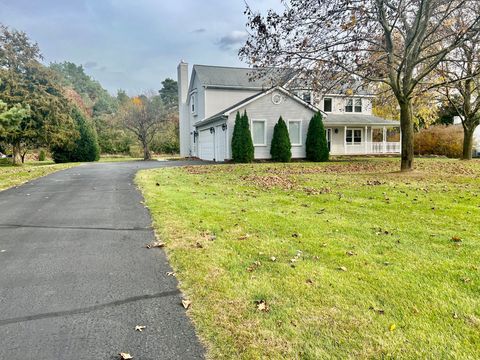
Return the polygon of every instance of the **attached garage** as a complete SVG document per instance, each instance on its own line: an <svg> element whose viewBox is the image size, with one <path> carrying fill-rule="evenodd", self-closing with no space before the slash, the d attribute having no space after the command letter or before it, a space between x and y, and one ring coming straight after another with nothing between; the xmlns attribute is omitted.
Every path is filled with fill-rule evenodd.
<svg viewBox="0 0 480 360"><path fill-rule="evenodd" d="M198 141L199 157L200 159L205 160L213 161L215 156L214 153L214 135L209 128L199 131Z"/></svg>
<svg viewBox="0 0 480 360"><path fill-rule="evenodd" d="M223 125L220 125L215 127L215 139L214 143L215 151L215 161L220 162L221 162L225 161L226 157L227 141L227 132Z"/></svg>

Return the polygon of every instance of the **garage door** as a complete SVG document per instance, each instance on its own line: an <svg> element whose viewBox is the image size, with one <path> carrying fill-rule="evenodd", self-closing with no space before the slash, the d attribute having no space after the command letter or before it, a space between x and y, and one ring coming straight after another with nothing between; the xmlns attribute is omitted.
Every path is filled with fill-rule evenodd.
<svg viewBox="0 0 480 360"><path fill-rule="evenodd" d="M216 126L215 131L215 161L220 162L221 162L225 161L226 155L226 137L227 131L223 129L221 125L220 126Z"/></svg>
<svg viewBox="0 0 480 360"><path fill-rule="evenodd" d="M206 129L199 132L198 144L199 150L199 158L203 160L210 160L210 161L214 160L214 134L210 133L210 129Z"/></svg>

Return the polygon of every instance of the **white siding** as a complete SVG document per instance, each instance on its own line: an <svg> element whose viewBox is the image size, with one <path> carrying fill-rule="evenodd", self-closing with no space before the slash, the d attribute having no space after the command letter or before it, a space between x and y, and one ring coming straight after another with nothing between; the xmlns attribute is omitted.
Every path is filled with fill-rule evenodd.
<svg viewBox="0 0 480 360"><path fill-rule="evenodd" d="M332 114L341 114L346 113L345 111L346 99L353 98L351 99L362 98L362 110L361 114L372 115L372 100L370 97L356 96L351 96L327 95L323 97L332 99ZM316 101L315 105L320 109L324 110L323 98L321 99ZM355 112L350 113L355 115Z"/></svg>
<svg viewBox="0 0 480 360"><path fill-rule="evenodd" d="M309 122L314 114L312 110L308 108L279 91L275 91L257 100L238 110L242 114L246 109L250 122L254 119L266 120L266 132L267 142L266 146L255 146L255 159L270 159L270 153L271 141L273 134L273 129L280 116L288 123L288 120L302 120L302 146L292 146L292 158L305 158L305 140ZM230 145L234 126L236 112L229 115L228 124L228 142ZM276 105L271 101L274 94L282 94L283 100L280 104ZM231 159L231 150L229 147L228 152L228 158Z"/></svg>
<svg viewBox="0 0 480 360"><path fill-rule="evenodd" d="M257 94L260 90L250 90L220 89L208 88L204 90L205 96L205 118L212 116L253 95Z"/></svg>

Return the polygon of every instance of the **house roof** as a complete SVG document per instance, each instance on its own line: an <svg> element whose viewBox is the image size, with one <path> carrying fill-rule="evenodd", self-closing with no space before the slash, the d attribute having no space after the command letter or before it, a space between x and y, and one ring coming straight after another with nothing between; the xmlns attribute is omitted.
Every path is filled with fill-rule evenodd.
<svg viewBox="0 0 480 360"><path fill-rule="evenodd" d="M242 107L247 105L252 102L257 100L262 97L271 93L276 90L281 92L295 100L304 106L315 112L322 111L314 106L306 102L294 94L280 86L276 86L266 90L262 91L247 98L225 109L218 113L195 124L195 126L203 125L217 120L221 118L228 117L232 112L236 111Z"/></svg>
<svg viewBox="0 0 480 360"><path fill-rule="evenodd" d="M201 65L194 65L193 70L196 74L202 85L208 87L246 89L256 89L260 90L267 89L274 85L280 80L280 83L283 83L293 76L293 71L288 69L269 69L247 68L215 66Z"/></svg>
<svg viewBox="0 0 480 360"><path fill-rule="evenodd" d="M350 125L367 126L365 125L374 126L400 126L400 121L389 120L383 119L372 115L349 113L345 113L343 114L328 114L324 120L325 124L332 125Z"/></svg>

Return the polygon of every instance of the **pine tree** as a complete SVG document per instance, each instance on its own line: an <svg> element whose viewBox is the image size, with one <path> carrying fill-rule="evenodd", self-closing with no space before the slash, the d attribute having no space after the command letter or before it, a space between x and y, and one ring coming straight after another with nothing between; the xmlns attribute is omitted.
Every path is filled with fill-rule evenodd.
<svg viewBox="0 0 480 360"><path fill-rule="evenodd" d="M281 116L274 128L270 152L273 161L286 162L291 162L291 144L290 140L287 126Z"/></svg>
<svg viewBox="0 0 480 360"><path fill-rule="evenodd" d="M243 127L243 133L244 155L244 162L247 163L251 163L254 159L254 148L251 131L250 130L249 119L247 114L246 111L245 111L242 117L243 124L242 129Z"/></svg>
<svg viewBox="0 0 480 360"><path fill-rule="evenodd" d="M322 114L318 111L312 118L309 124L306 141L306 156L308 160L316 162L323 162L328 161L329 157L329 152L327 140L325 130L322 119Z"/></svg>
<svg viewBox="0 0 480 360"><path fill-rule="evenodd" d="M242 115L238 112L237 112L232 139L232 158L234 162L241 163L248 163L253 161L254 155L254 149L250 131L249 126L249 121L246 112Z"/></svg>

